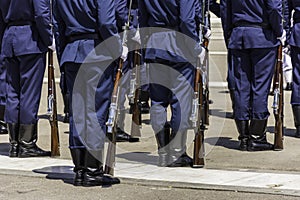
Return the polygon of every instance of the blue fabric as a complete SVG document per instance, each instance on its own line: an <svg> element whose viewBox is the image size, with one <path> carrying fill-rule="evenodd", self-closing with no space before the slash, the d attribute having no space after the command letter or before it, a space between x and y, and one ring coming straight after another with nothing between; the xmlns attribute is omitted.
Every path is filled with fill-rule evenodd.
<svg viewBox="0 0 300 200"><path fill-rule="evenodd" d="M52 44L52 39L50 17L50 0L24 0L21 2L17 0L0 0L0 42L2 38L1 53L6 57L10 57L30 54L46 52L48 46ZM32 23L32 25L16 26L8 26L8 22L20 22L22 21L28 21Z"/></svg>
<svg viewBox="0 0 300 200"><path fill-rule="evenodd" d="M176 1L176 0L153 1L147 0L141 0L139 4L140 13L142 13L140 17L140 27L158 27L172 29L169 31L159 31L151 35L147 43L147 49L144 58L152 60L157 58L177 62L186 62L186 60L196 59L196 56L200 54L201 50L199 43L200 42L196 28L197 28L195 1L187 0ZM181 36L174 31L182 32L186 37ZM185 54L184 58L181 57ZM158 47L162 47L159 50Z"/></svg>
<svg viewBox="0 0 300 200"><path fill-rule="evenodd" d="M150 114L151 124L154 131L156 133L162 130L167 120L167 107L170 105L172 115L170 121L173 132L181 131L185 131L190 127L190 123L189 119L191 112L191 106L193 90L194 73L193 66L188 63L176 63L159 60L154 61L154 63L150 63L149 70L150 80L150 84L149 88L150 92L151 105ZM163 64L164 67L158 65L158 63Z"/></svg>
<svg viewBox="0 0 300 200"><path fill-rule="evenodd" d="M291 104L294 105L300 105L300 47L296 46L291 46L291 57L293 69L293 82L292 87Z"/></svg>
<svg viewBox="0 0 300 200"><path fill-rule="evenodd" d="M54 8L53 12L54 16L54 26L58 58L61 66L66 62L82 63L83 61L88 62L96 62L101 59L102 60L116 59L121 53L121 43L116 26L115 11L115 6L113 1L101 0L95 1L91 0L83 1L70 0L62 1L54 0L53 3ZM98 40L88 39L78 40L71 43L66 42L69 36L83 34L87 33L98 33L102 37ZM104 48L93 50L97 45L110 37L110 42ZM85 60L89 53L89 61ZM97 4L93 3L97 1Z"/></svg>
<svg viewBox="0 0 300 200"><path fill-rule="evenodd" d="M264 0L250 1L246 3L241 0L229 0L222 2L221 13L222 15L225 38L229 40L228 44L228 48L234 49L263 48L274 47L279 45L279 40L276 38L281 36L283 31L282 24L282 1L278 0ZM235 27L237 24L242 22L244 23L259 24L264 23L270 26L270 29L266 28L254 27L246 26L243 27L239 26Z"/></svg>
<svg viewBox="0 0 300 200"><path fill-rule="evenodd" d="M38 120L37 115L41 96L41 92L45 68L46 66L46 53L40 53L42 54L25 55L6 59L7 75L7 97L5 117L5 121L8 123L32 124L36 124Z"/></svg>
<svg viewBox="0 0 300 200"><path fill-rule="evenodd" d="M270 90L271 82L274 72L274 68L276 60L277 50L276 46L275 48L255 49L231 50L234 66L235 88L236 86L235 95L235 119L240 120L260 119L264 119L268 118L269 114L268 109L268 95Z"/></svg>
<svg viewBox="0 0 300 200"><path fill-rule="evenodd" d="M300 20L300 1L298 0L288 0L289 15L288 20L289 27L291 27L291 26L293 27L289 29L290 31L288 34L288 41L287 41L289 45L300 47L300 38L299 34L300 28L300 23L295 23L295 22ZM292 26L291 21L291 16L293 11L294 11L293 18L294 22L293 26Z"/></svg>

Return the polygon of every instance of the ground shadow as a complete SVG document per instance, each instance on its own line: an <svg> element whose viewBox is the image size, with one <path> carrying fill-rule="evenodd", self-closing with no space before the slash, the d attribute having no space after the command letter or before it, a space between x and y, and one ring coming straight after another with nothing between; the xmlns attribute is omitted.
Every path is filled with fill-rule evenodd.
<svg viewBox="0 0 300 200"><path fill-rule="evenodd" d="M230 137L209 137L211 138L207 138L206 137L205 142L211 145L217 146L221 146L226 148L236 150L240 150L239 147L239 141Z"/></svg>
<svg viewBox="0 0 300 200"><path fill-rule="evenodd" d="M220 109L210 109L210 115L215 116L221 118L226 118L233 119L233 116L232 112L225 112L224 110Z"/></svg>
<svg viewBox="0 0 300 200"><path fill-rule="evenodd" d="M8 156L9 149L10 147L9 143L0 143L0 155Z"/></svg>
<svg viewBox="0 0 300 200"><path fill-rule="evenodd" d="M129 153L124 153L115 155L119 158L125 159L129 161L140 163L142 163L150 165L157 165L158 160L158 156L149 155L152 153L148 152L131 152Z"/></svg>
<svg viewBox="0 0 300 200"><path fill-rule="evenodd" d="M73 166L49 166L51 167L46 167L39 169L35 169L31 171L35 172L33 173L46 174L46 178L49 179L57 180L61 180L65 183L69 184L73 184L74 174L73 170Z"/></svg>
<svg viewBox="0 0 300 200"><path fill-rule="evenodd" d="M35 172L33 173L46 174L46 178L52 180L61 180L65 183L68 184L73 185L74 179L74 175L75 175L73 171L73 166L49 166L51 167L46 167L39 169L35 169L31 171ZM97 187L108 188L112 186L113 185L102 185Z"/></svg>
<svg viewBox="0 0 300 200"><path fill-rule="evenodd" d="M296 129L294 128L295 129L288 128L284 128L284 136L297 138L295 137L295 133ZM275 126L268 126L267 131L268 132L272 134L276 133L275 132Z"/></svg>

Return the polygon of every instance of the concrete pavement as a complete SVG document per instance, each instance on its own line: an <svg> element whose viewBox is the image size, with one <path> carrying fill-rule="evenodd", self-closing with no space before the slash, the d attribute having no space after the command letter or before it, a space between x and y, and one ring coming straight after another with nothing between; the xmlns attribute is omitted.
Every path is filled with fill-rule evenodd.
<svg viewBox="0 0 300 200"><path fill-rule="evenodd" d="M211 112L210 119L211 123L206 132L205 144L206 152L206 164L205 168L196 169L188 168L164 168L156 166L157 158L156 146L153 132L149 124L149 115L143 115L143 124L141 141L137 143L117 143L117 151L116 176L120 178L122 183L127 184L134 184L150 186L172 187L190 189L208 189L257 193L278 194L290 196L300 196L300 188L299 184L300 180L299 166L300 160L299 139L293 137L293 126L291 110L288 103L285 106L285 118L286 134L284 144L286 148L282 151L250 152L242 152L238 150L238 142L236 129L232 119L229 118L231 106L226 88L218 87L211 87L210 93L211 98L214 102L211 106ZM68 146L68 125L59 121L61 149L61 157L57 158L10 158L7 156L8 146L8 135L0 135L0 174L5 174L44 177L54 176L59 179L71 181L73 174L72 169L73 165L71 161ZM46 83L43 88L43 97L40 109L39 137L38 144L45 149L50 149L50 126L45 114L46 110ZM268 136L269 142L273 140L273 121L271 115L268 127ZM192 156L193 142L193 134L190 130L188 138L188 153ZM125 130L130 132L130 115L127 113ZM59 114L63 110L61 105L60 94L58 94L58 105ZM288 102L290 92L286 92L286 102ZM63 119L60 114L58 119ZM269 98L271 103L272 97Z"/></svg>
<svg viewBox="0 0 300 200"><path fill-rule="evenodd" d="M225 83L226 71L226 55L220 32L217 32L215 44L212 48L210 60L210 97L213 101L210 107L210 125L205 133L206 164L204 168L199 169L185 168L165 168L157 167L157 149L153 131L149 124L149 114L143 115L142 136L139 143L117 143L117 151L116 176L121 178L121 184L112 188L122 188L126 185L135 185L152 186L166 188L180 188L185 190L192 189L201 190L251 192L244 196L250 197L253 193L279 195L289 197L293 196L300 197L300 139L294 137L294 128L292 112L289 103L291 92L285 92L284 122L285 128L284 151L246 152L238 151L238 134L234 122L231 118L231 104ZM13 180L18 181L18 177L32 177L49 184L48 191L54 190L54 196L61 197L61 194L56 192L53 182L46 181L45 178L60 179L69 184L73 176L72 165L68 148L68 124L62 123L63 115L62 97L57 86L61 156L57 158L29 158L21 159L8 157L8 135L0 135L0 177L6 178L6 173ZM50 126L46 116L47 104L46 99L48 86L44 84L39 113L39 134L38 145L45 149L50 149ZM269 107L271 115L268 124L268 139L271 143L274 138L274 118L272 114L271 106L273 97L270 96ZM188 139L188 154L192 156L193 146L193 132L189 130ZM131 115L126 114L125 131L130 132L131 120ZM68 187L67 191L71 193L78 191L85 193L87 189ZM20 198L26 197L17 186L9 188L18 193ZM219 31L220 26L217 21L215 26ZM0 184L0 190L6 188ZM111 199L129 199L120 197ZM100 199L91 197L86 199ZM191 197L187 199L200 199ZM160 199L168 199L166 196ZM80 193L76 195L81 198ZM219 45L223 50L218 49ZM61 183L60 187L65 188ZM137 195L140 190L136 190ZM32 190L28 188L24 190Z"/></svg>

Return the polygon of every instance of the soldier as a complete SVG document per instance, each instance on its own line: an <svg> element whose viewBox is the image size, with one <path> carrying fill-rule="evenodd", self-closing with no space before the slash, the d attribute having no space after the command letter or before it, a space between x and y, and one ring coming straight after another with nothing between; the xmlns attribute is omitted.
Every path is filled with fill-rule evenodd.
<svg viewBox="0 0 300 200"><path fill-rule="evenodd" d="M194 67L196 62L196 57L200 56L202 64L204 60L205 50L199 44L200 41L196 29L197 25L195 11L195 4L198 0L193 1L189 0L183 0L179 1L173 0L163 0L155 1L143 0L139 2L139 9L142 14L140 17L140 27L157 27L149 37L146 48L145 55L146 62L149 62L151 110L150 110L151 124L156 136L159 157L158 166L181 167L191 165L192 160L186 153L186 144L187 130L190 126L189 122L189 118L191 110L189 95L192 92L189 87L193 88ZM170 136L165 127L167 120L167 108L169 104L171 108L172 114L170 125L172 130ZM177 31L181 31L187 37L179 39L180 35ZM184 52L185 56L176 54L173 52ZM143 31L142 38L144 39L148 31ZM162 81L171 88L158 84ZM179 102L178 98L185 97L184 102ZM158 29L160 28L168 28L168 31ZM168 67L161 67L156 65L161 64ZM174 71L180 72L178 75ZM191 63L187 60L194 61ZM182 43L179 41L187 41Z"/></svg>
<svg viewBox="0 0 300 200"><path fill-rule="evenodd" d="M69 145L73 162L75 166L74 169L75 174L74 183L75 186L94 186L119 183L119 179L104 175L103 170L103 152L106 129L106 121L113 87L114 65L109 64L121 54L121 42L117 30L115 16L115 10L113 1L100 0L96 1L92 0L85 0L81 1L73 0L62 1L56 0L52 2L54 7L53 11L55 21L54 25L56 38L57 50L60 65L64 68L66 76L67 87L70 93L69 107L70 111L70 120ZM92 126L95 125L91 116L95 111L101 131L97 132L93 131ZM84 82L80 82L80 90L74 87L75 81L86 76L90 77ZM73 107L72 103L79 102L80 98L88 100L84 104ZM92 84L99 74L103 74L94 89ZM105 48L100 48L93 49L100 43L105 43ZM122 59L126 59L126 48L124 46ZM76 126L75 122L77 123L84 122L84 127ZM81 97L78 99L73 99L74 94ZM106 45L105 40L109 38L110 43ZM91 97L92 93L96 94L92 100ZM80 76L76 77L79 71L81 72ZM74 114L77 110L77 115ZM79 121L76 122L76 117Z"/></svg>
<svg viewBox="0 0 300 200"><path fill-rule="evenodd" d="M4 120L5 107L6 103L6 86L7 88L6 79L6 68L4 63L4 59L3 56L0 55L0 134L6 134L8 133L6 124ZM1 41L0 43L0 50L1 48Z"/></svg>
<svg viewBox="0 0 300 200"><path fill-rule="evenodd" d="M292 91L291 102L294 118L294 122L296 129L295 136L299 138L300 138L300 93L299 95L300 87L300 43L299 39L300 37L299 33L300 27L300 14L299 10L300 6L300 1L296 0L288 0L288 8L289 12L288 23L290 25L291 29L287 31L289 38L287 42L290 45L291 49L291 58L293 69L293 78ZM293 14L293 20L292 17L292 12Z"/></svg>
<svg viewBox="0 0 300 200"><path fill-rule="evenodd" d="M52 42L52 37L50 23L50 4L49 0L26 0L21 2L16 0L3 0L0 4L0 30L2 41L1 53L5 58L5 62L7 69L7 96L5 116L5 120L8 124L10 146L9 157L22 157L49 156L51 152L42 150L36 145L37 139L37 134L38 119L37 114L39 106L43 79L46 63L46 54L48 47Z"/></svg>
<svg viewBox="0 0 300 200"><path fill-rule="evenodd" d="M261 0L248 2L247 4L240 0L226 0L224 3L226 9L223 16L225 25L225 37L229 39L228 46L232 54L236 90L235 91L235 109L234 107L236 125L239 133L240 149L250 151L269 150L274 147L266 141L266 128L269 115L268 108L268 96L275 65L277 52L277 48L280 43L279 39L284 40L282 24L282 1L278 0L274 1L269 0L265 1Z"/></svg>
<svg viewBox="0 0 300 200"><path fill-rule="evenodd" d="M130 52L128 58L124 63L122 73L123 73L120 90L119 97L119 103L118 101L119 109L118 107L119 112L117 125L116 140L118 142L138 142L140 138L133 137L124 131L126 109L125 107L126 95L128 95L130 87L130 77L133 59L133 52ZM117 25L119 33L123 32L124 27L128 20L128 14L129 0L115 0L116 15ZM131 16L130 22L131 28L137 28L137 1L132 2L131 12L130 16ZM129 38L133 36L129 35L127 39L128 39L128 45L132 45L133 41ZM118 65L117 61L115 65Z"/></svg>

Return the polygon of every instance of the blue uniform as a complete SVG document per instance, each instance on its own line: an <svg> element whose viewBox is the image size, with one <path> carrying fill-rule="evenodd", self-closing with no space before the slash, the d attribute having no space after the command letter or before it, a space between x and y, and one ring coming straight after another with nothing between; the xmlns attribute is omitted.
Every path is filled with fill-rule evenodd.
<svg viewBox="0 0 300 200"><path fill-rule="evenodd" d="M289 16L288 20L289 18L288 24L292 25L290 29L288 28L291 26L287 26L287 28L285 28L287 31L288 38L287 42L291 47L291 57L293 69L293 80L292 91L291 104L294 106L300 106L300 53L300 38L299 34L300 28L300 1L292 0L288 0ZM291 24L291 17L292 11L294 11L293 18L292 17L293 23L294 24Z"/></svg>
<svg viewBox="0 0 300 200"><path fill-rule="evenodd" d="M234 97L235 101L234 110L234 114L235 120L239 134L240 148L242 150L254 151L269 150L274 147L266 141L266 128L269 115L268 108L268 98L276 60L277 52L277 47L281 42L276 38L281 37L283 31L282 20L282 1L278 0L269 0L247 1L247 5L241 0L227 0L223 2L222 13L221 11L223 21L224 35L231 54L231 60L234 70L235 86Z"/></svg>
<svg viewBox="0 0 300 200"><path fill-rule="evenodd" d="M236 88L237 90L235 94L236 103L235 108L235 118L239 120L260 119L266 119L269 115L267 107L267 99L276 59L276 51L280 41L276 38L281 36L282 32L282 10L281 1L267 1L266 5L263 1L251 2L248 6L239 1L234 1L226 0L225 4L227 8L224 18L224 24L225 38L229 39L228 44L228 48L231 49L234 65L234 71Z"/></svg>
<svg viewBox="0 0 300 200"><path fill-rule="evenodd" d="M105 68L107 64L120 55L120 39L117 33L114 4L112 1L97 1L96 5L90 0L80 2L71 0L65 1L54 1L55 33L56 37L58 53L60 64L65 69L67 81L67 86L70 91L70 105L72 105L73 88L76 76L82 63L87 63L90 67L103 66L101 70L104 75L97 87L96 98L96 112L100 126L103 131L102 133L89 132L88 127L80 132L75 129L73 112L74 108L70 107L70 148L95 148L93 138L100 138L99 144L101 147L104 143L106 124L106 118L110 100L113 84L113 67ZM104 48L93 50L97 45L110 37L110 44ZM82 141L83 134L88 134L92 141ZM90 83L85 83L87 92ZM73 14L78 12L80 15ZM84 118L81 120L89 120ZM95 78L98 75L94 74ZM94 78L90 77L91 81ZM89 106L95 106L95 105L86 105Z"/></svg>
<svg viewBox="0 0 300 200"><path fill-rule="evenodd" d="M185 0L178 1L174 0L163 0L157 1L143 0L139 2L139 8L141 13L140 20L140 27L153 27L147 31L142 31L143 34L149 33L149 39L144 41L146 45L145 56L146 62L149 62L150 90L151 107L150 111L151 123L153 129L158 143L159 165L164 166L169 165L184 166L188 164L189 160L184 160L186 147L186 130L190 128L189 119L191 108L191 101L190 96L193 92L194 65L196 61L196 57L200 54L201 48L199 44L200 40L197 31L197 22L196 5L197 1ZM169 135L163 130L167 120L167 108L170 104L172 115L170 124L172 129L171 137L172 141L165 139ZM170 142L169 151L164 147ZM160 29L165 28L169 30Z"/></svg>
<svg viewBox="0 0 300 200"><path fill-rule="evenodd" d="M6 96L7 92L6 90L7 86L6 81L6 67L4 61L4 59L2 55L0 55L0 106L5 106L6 104ZM1 121L1 117L0 119ZM3 118L2 119L3 121Z"/></svg>
<svg viewBox="0 0 300 200"><path fill-rule="evenodd" d="M103 179L103 162L102 157L106 133L106 121L113 87L114 65L113 60L120 56L121 48L121 42L117 30L115 16L114 1L100 0L96 1L92 0L76 1L78 0L53 0L55 25L54 24L59 60L66 73L66 77L67 87L70 92L70 128L69 143L73 162L75 166L74 169L75 174L74 185L94 186L114 183L109 179Z"/></svg>
<svg viewBox="0 0 300 200"><path fill-rule="evenodd" d="M287 26L286 24L285 29L287 32L288 38L287 43L290 45L291 49L291 58L293 69L293 81L292 88L291 103L293 111L294 118L294 122L296 129L296 131L295 136L299 138L300 136L300 81L300 63L299 65L300 59L300 38L299 34L300 28L300 1L298 0L288 0L288 15ZM293 17L292 16L292 12L294 12Z"/></svg>
<svg viewBox="0 0 300 200"><path fill-rule="evenodd" d="M4 0L0 2L0 38L2 39L1 52L5 59L5 63L7 70L6 81L7 79L7 94L5 120L8 124L10 136L10 145L9 157L18 157L47 156L51 153L40 149L36 146L37 136L37 114L40 101L42 84L46 63L46 54L48 47L52 43L52 39L50 15L50 0L25 0L21 2L17 0Z"/></svg>
<svg viewBox="0 0 300 200"><path fill-rule="evenodd" d="M9 123L35 124L37 121L37 115L40 99L42 82L46 63L45 56L48 45L52 44L50 25L50 18L49 1L25 0L27 1L22 2L22 6L16 1L5 0L1 2L1 14L0 18L1 30L0 30L2 41L1 54L8 60L6 61L7 67L8 95L6 113L6 122Z"/></svg>

